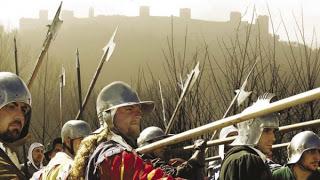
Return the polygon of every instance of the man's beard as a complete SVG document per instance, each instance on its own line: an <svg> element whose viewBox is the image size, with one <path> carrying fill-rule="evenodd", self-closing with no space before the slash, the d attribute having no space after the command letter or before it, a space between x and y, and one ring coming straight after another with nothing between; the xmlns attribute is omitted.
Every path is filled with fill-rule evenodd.
<svg viewBox="0 0 320 180"><path fill-rule="evenodd" d="M140 133L140 129L138 126L137 128L133 127L131 129L130 127L128 131L128 135L130 138L137 139L139 137Z"/></svg>
<svg viewBox="0 0 320 180"><path fill-rule="evenodd" d="M10 142L10 143L15 141L20 137L21 131L17 130L19 129L16 129L12 130L8 130L4 133L0 134L0 138L1 140L6 142Z"/></svg>

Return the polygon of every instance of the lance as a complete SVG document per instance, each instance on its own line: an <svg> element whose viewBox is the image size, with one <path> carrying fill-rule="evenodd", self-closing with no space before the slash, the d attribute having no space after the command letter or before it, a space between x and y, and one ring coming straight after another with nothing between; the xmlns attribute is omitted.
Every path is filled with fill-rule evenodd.
<svg viewBox="0 0 320 180"><path fill-rule="evenodd" d="M240 106L244 100L251 94L251 90L250 92L246 92L245 89L246 86L249 78L255 67L257 63L257 58L253 66L246 77L245 80L241 86L240 89L236 90L236 94L232 100L225 113L222 118L225 118L228 114L232 107L236 101L237 99L238 101L238 106ZM211 140L213 140L215 138L216 134L220 132L220 128L219 130L215 130L212 135L210 139ZM205 152L207 155L208 149L208 148L206 148Z"/></svg>
<svg viewBox="0 0 320 180"><path fill-rule="evenodd" d="M44 83L43 88L43 121L42 138L42 144L45 144L45 140L46 124L46 110L47 102L46 104L47 94L46 88L47 86L47 79L48 63L48 57L49 57L47 53L47 59L45 65Z"/></svg>
<svg viewBox="0 0 320 180"><path fill-rule="evenodd" d="M18 60L17 50L16 41L16 37L14 37L14 49L15 65L15 69L16 75L20 76L19 75ZM22 146L23 150L23 154L24 166L27 167L27 163L26 151L26 147L24 143L23 144ZM24 171L25 175L28 176L29 176L30 172L29 174L28 168L26 168Z"/></svg>
<svg viewBox="0 0 320 180"><path fill-rule="evenodd" d="M313 120L305 122L298 123L290 125L283 126L279 127L279 132L284 133L300 129L311 127L315 127L320 126L320 119L315 119L317 120ZM217 145L228 144L232 142L238 136L231 136L226 138L213 140L207 142L207 147L215 146ZM189 145L182 148L185 150L189 150L193 149L193 145Z"/></svg>
<svg viewBox="0 0 320 180"><path fill-rule="evenodd" d="M59 79L60 79L60 84L59 82L60 88L60 95L59 99L60 105L60 129L62 129L63 121L63 88L65 85L65 70L62 65L62 72Z"/></svg>
<svg viewBox="0 0 320 180"><path fill-rule="evenodd" d="M82 97L81 82L81 76L80 69L81 71L80 67L79 52L77 47L76 52L76 66L77 76L78 88L79 104L79 118L82 119Z"/></svg>
<svg viewBox="0 0 320 180"><path fill-rule="evenodd" d="M104 52L101 58L100 62L96 71L90 84L86 95L83 101L81 109L83 111L91 94L92 91L98 77L101 71L103 65L105 61L109 61L110 58L113 52L116 45L114 41L114 38L116 34L118 27L117 27L114 32L108 43L103 49ZM75 119L79 119L80 113L80 109L77 114Z"/></svg>
<svg viewBox="0 0 320 180"><path fill-rule="evenodd" d="M288 141L287 143L283 143L274 145L272 145L272 149L275 149L287 147L290 143ZM207 162L217 160L221 160L221 156L217 155L218 156L209 157L204 160Z"/></svg>
<svg viewBox="0 0 320 180"><path fill-rule="evenodd" d="M17 75L19 76L18 63L17 47L16 44L16 37L14 37L14 50L15 64L15 70Z"/></svg>
<svg viewBox="0 0 320 180"><path fill-rule="evenodd" d="M191 89L199 75L200 71L199 70L199 62L198 62L195 67L188 76L188 77L184 85L183 86L183 90L178 101L173 113L166 128L165 133L166 134L168 134L172 128L174 120L175 117L177 113L181 106L182 102L186 95L189 90Z"/></svg>
<svg viewBox="0 0 320 180"><path fill-rule="evenodd" d="M257 58L253 66L246 77L245 80L241 86L240 89L236 90L236 94L232 100L225 113L222 118L225 118L228 114L232 107L236 101L237 99L238 101L238 106L240 106L244 101L251 93L251 90L250 92L246 92L245 89L246 86L249 78L255 67L257 63ZM216 134L220 132L220 128L219 130L215 130L212 135L210 139L211 140L213 140L215 138ZM206 148L205 152L207 155L208 149L208 148Z"/></svg>
<svg viewBox="0 0 320 180"><path fill-rule="evenodd" d="M161 100L162 107L162 111L163 117L164 125L167 129L167 122L165 113L164 100L162 92L161 83L159 79L159 88Z"/></svg>
<svg viewBox="0 0 320 180"><path fill-rule="evenodd" d="M311 90L292 96L286 98L269 104L261 108L245 112L224 118L196 128L175 135L158 141L136 149L136 151L143 154L159 148L160 148L194 138L199 136L213 131L228 126L261 116L282 110L296 105L312 101L320 98L320 87L315 89Z"/></svg>
<svg viewBox="0 0 320 180"><path fill-rule="evenodd" d="M223 116L224 119L228 114L229 113L231 108L237 99L244 93L246 85L247 85L248 80L256 65L257 61L256 59L256 61L251 69L242 85L239 90L236 90L236 94L234 98L232 100L228 108ZM244 98L243 101L238 103L239 106L246 98Z"/></svg>
<svg viewBox="0 0 320 180"><path fill-rule="evenodd" d="M59 7L51 24L47 26L49 27L46 35L46 38L42 46L42 50L41 50L40 54L37 59L36 64L33 71L32 72L30 79L27 84L28 88L30 89L38 72L40 67L47 52L51 43L51 42L56 35L56 34L62 23L63 22L59 19L60 11L61 13L62 2L61 2Z"/></svg>

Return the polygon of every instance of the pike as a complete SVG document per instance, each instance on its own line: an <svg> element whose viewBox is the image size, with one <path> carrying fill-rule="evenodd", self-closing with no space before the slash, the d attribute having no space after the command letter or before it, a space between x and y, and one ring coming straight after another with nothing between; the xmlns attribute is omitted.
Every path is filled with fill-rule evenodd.
<svg viewBox="0 0 320 180"><path fill-rule="evenodd" d="M166 117L164 104L164 100L162 91L160 79L159 81L159 88L161 100L162 107L162 111L163 117L164 125L166 128L168 124L167 123Z"/></svg>
<svg viewBox="0 0 320 180"><path fill-rule="evenodd" d="M63 66L62 67L62 72L59 79L60 79L60 94L59 98L60 106L60 129L62 129L63 121L63 88L65 85L65 70Z"/></svg>
<svg viewBox="0 0 320 180"><path fill-rule="evenodd" d="M218 129L238 123L261 116L282 110L296 105L301 104L315 100L320 98L320 88L317 88L292 96L286 98L269 104L259 109L255 109L251 111L244 112L218 120L202 126L186 131L164 139L158 141L136 149L136 151L143 154L159 148L178 143L187 140L191 139Z"/></svg>
<svg viewBox="0 0 320 180"><path fill-rule="evenodd" d="M15 70L17 75L19 76L18 59L17 50L16 41L16 37L14 37L14 50L15 64Z"/></svg>
<svg viewBox="0 0 320 180"><path fill-rule="evenodd" d="M62 22L59 18L61 10L62 4L62 2L61 2L59 7L51 24L47 26L49 27L46 35L46 38L42 46L42 49L38 58L35 66L33 71L32 72L30 79L27 84L27 85L29 89L31 88L35 78L43 61L44 57L48 50L50 46L51 42L56 36L56 34L61 25L63 21Z"/></svg>
<svg viewBox="0 0 320 180"><path fill-rule="evenodd" d="M198 77L200 72L199 69L199 62L198 62L195 67L190 73L187 78L184 84L181 84L181 85L183 88L182 92L178 100L177 104L171 117L165 131L165 134L168 134L172 128L175 116L176 116L177 112L180 108L183 100L185 98L186 94L193 86Z"/></svg>
<svg viewBox="0 0 320 180"><path fill-rule="evenodd" d="M18 60L17 49L16 42L16 38L14 35L14 53L15 63L15 67L16 75L20 76L19 75ZM26 150L26 146L24 143L22 146L23 150L22 148L23 154L23 163L25 167L27 167L27 163L28 159L27 161ZM24 171L25 175L27 176L31 175L30 174L27 168Z"/></svg>
<svg viewBox="0 0 320 180"><path fill-rule="evenodd" d="M288 141L287 143L283 143L274 145L272 145L272 149L284 148L288 146L290 144ZM217 156L209 157L204 160L207 162L216 160L220 160L221 158L218 154Z"/></svg>
<svg viewBox="0 0 320 180"><path fill-rule="evenodd" d="M311 127L316 127L320 126L320 119L315 119L317 120L312 120L310 121L293 124L279 127L279 132L284 133L300 129ZM207 142L207 147L208 147L225 144L231 143L234 139L235 141L236 136L231 136L223 139L219 139L213 140ZM193 145L189 145L182 148L185 150L189 150L193 149Z"/></svg>
<svg viewBox="0 0 320 180"><path fill-rule="evenodd" d="M248 74L245 80L240 88L240 89L235 90L236 94L232 100L230 104L223 117L224 119L227 116L231 108L234 104L237 99L238 101L238 106L242 104L245 99L252 93L250 92L246 92L245 89L246 86L249 78L255 67L257 63L257 59L256 61L251 69Z"/></svg>
<svg viewBox="0 0 320 180"><path fill-rule="evenodd" d="M232 100L225 113L222 118L225 118L228 114L234 104L237 99L238 101L238 106L240 106L244 101L251 93L251 90L250 92L246 92L245 89L246 86L249 78L255 67L257 63L257 59L246 77L245 81L243 83L240 88L240 89L235 90L236 94ZM220 129L216 130L215 130L210 139L211 140L213 140L219 130ZM207 153L208 151L207 147L205 152Z"/></svg>
<svg viewBox="0 0 320 180"><path fill-rule="evenodd" d="M90 84L86 95L83 101L82 106L78 112L75 119L79 119L80 114L81 110L83 111L91 94L92 91L98 77L101 71L103 65L105 61L108 62L113 52L116 45L114 41L115 36L117 32L118 26L113 33L113 34L108 43L103 49L104 52L101 58L100 62L96 71Z"/></svg>
<svg viewBox="0 0 320 180"><path fill-rule="evenodd" d="M76 52L76 68L77 76L78 88L79 104L79 118L82 119L82 97L81 82L81 71L80 67L79 52L77 47Z"/></svg>

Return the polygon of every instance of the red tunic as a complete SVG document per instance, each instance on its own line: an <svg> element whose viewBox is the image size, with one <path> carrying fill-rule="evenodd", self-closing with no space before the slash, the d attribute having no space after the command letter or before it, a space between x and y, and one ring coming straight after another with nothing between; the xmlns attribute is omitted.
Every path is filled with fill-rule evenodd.
<svg viewBox="0 0 320 180"><path fill-rule="evenodd" d="M162 170L158 168L154 169L151 163L143 161L143 160L137 153L133 152L122 151L122 152L116 155L110 157L106 157L105 159L101 164L99 170L100 175L100 179L104 179L117 180L119 179L130 180L128 179L141 180L168 179L169 180L173 179L172 177L164 174Z"/></svg>
<svg viewBox="0 0 320 180"><path fill-rule="evenodd" d="M164 173L164 171L159 168L154 168L150 161L145 161L133 150L129 150L122 145L116 142L112 141L107 141L109 142L104 142L99 145L89 159L88 165L86 171L86 175L85 179L96 180L100 179L103 180L151 180L160 179L173 180L173 177ZM177 179L182 179L180 178L174 178Z"/></svg>

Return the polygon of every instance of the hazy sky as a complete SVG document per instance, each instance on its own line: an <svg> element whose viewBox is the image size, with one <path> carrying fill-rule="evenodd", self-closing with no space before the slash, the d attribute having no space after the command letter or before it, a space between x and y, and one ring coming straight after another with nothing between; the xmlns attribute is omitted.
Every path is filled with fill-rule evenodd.
<svg viewBox="0 0 320 180"><path fill-rule="evenodd" d="M301 27L302 15L303 15L305 34L307 40L310 44L314 30L318 39L320 39L320 9L320 0L63 0L63 10L73 10L76 17L87 17L90 6L95 9L95 15L103 14L110 15L116 14L134 16L138 15L139 11L139 6L146 5L150 6L150 15L162 16L179 15L179 8L191 8L192 18L199 19L217 21L225 21L229 20L229 15L231 11L239 11L244 15L243 20L251 21L254 6L258 15L268 15L268 11L267 7L269 7L276 30L276 34L279 34L282 40L286 40L285 31L281 19L281 15L289 32L291 40L296 40L295 33L297 26L294 19L294 15ZM24 17L38 17L39 9L45 9L49 10L49 18L51 20L60 2L59 0L0 0L0 24L4 25L6 29L10 29L17 28L19 18Z"/></svg>

